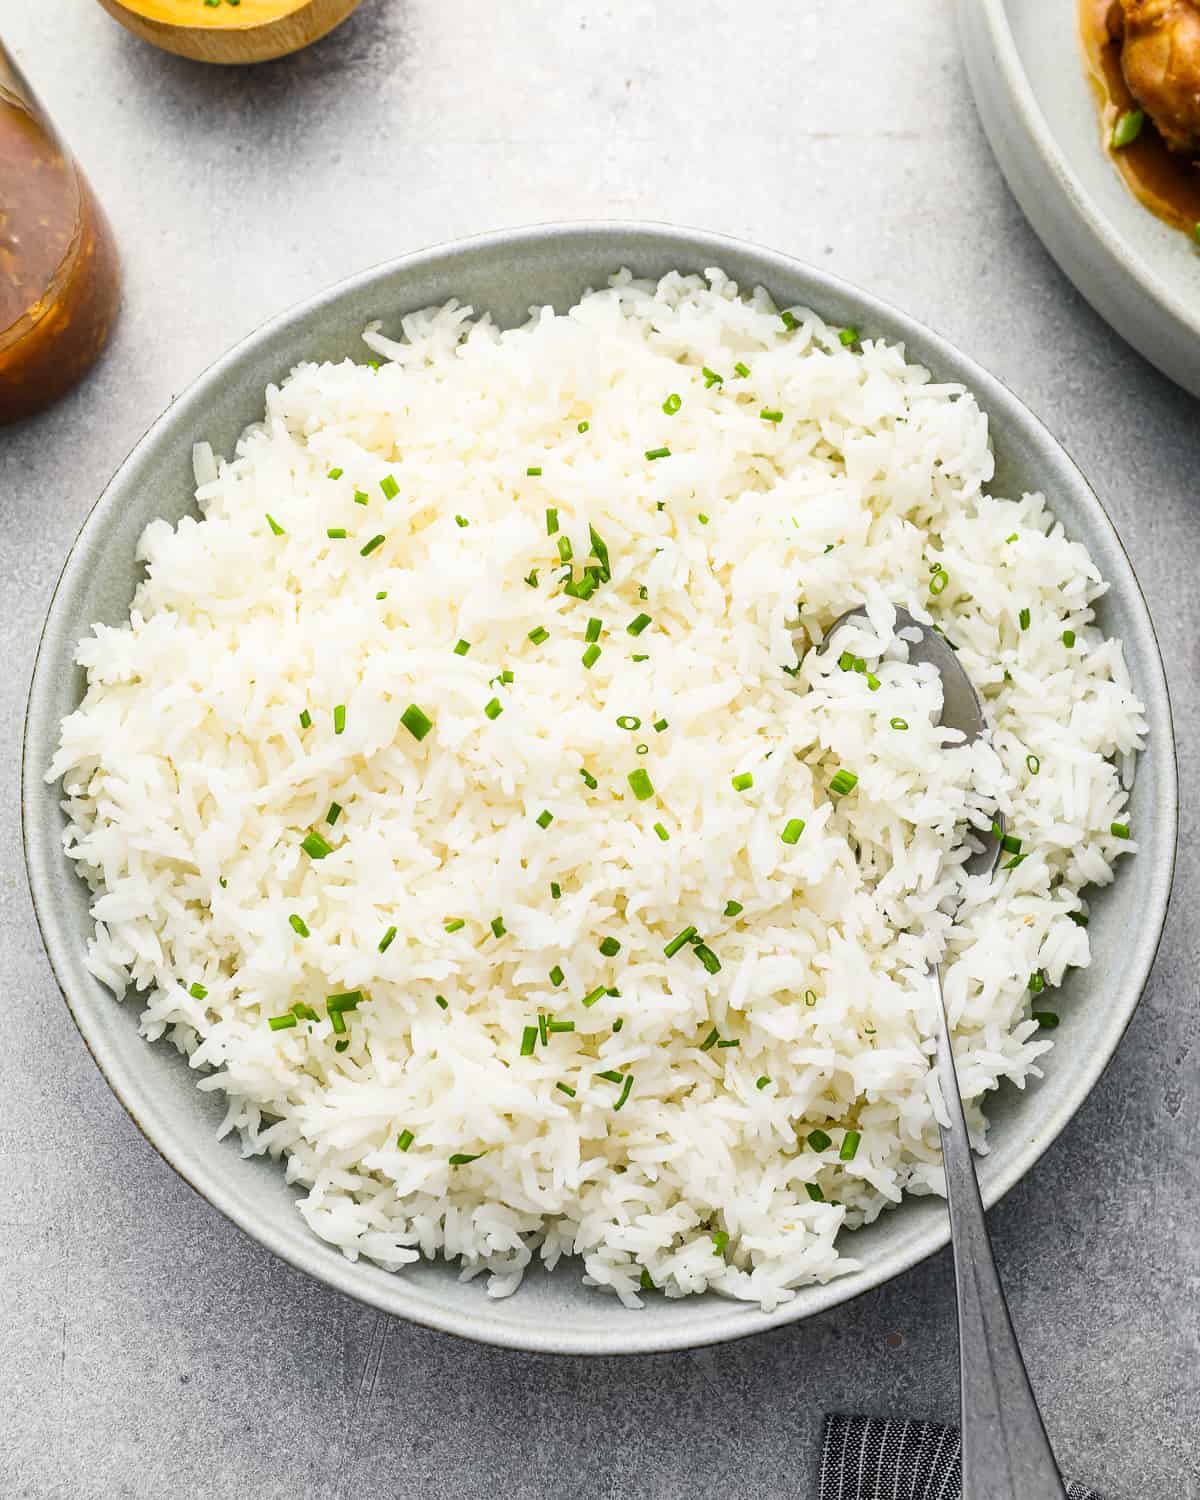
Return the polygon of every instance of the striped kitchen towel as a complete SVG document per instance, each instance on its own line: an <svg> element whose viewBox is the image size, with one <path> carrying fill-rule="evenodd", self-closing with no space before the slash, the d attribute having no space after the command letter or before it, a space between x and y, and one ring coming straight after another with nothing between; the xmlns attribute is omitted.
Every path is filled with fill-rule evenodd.
<svg viewBox="0 0 1200 1500"><path fill-rule="evenodd" d="M929 1422L834 1415L826 1418L820 1470L819 1500L962 1500L960 1435L957 1429ZM1067 1500L1102 1500L1097 1491L1070 1479L1066 1483Z"/></svg>

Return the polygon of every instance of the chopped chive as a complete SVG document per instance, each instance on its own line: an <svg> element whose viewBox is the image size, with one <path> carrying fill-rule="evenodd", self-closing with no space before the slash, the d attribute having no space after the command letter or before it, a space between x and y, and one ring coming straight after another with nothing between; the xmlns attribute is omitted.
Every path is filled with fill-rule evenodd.
<svg viewBox="0 0 1200 1500"><path fill-rule="evenodd" d="M297 1002L291 1007L292 1013L296 1015L299 1020L318 1021L319 1017L316 1011L302 1002Z"/></svg>
<svg viewBox="0 0 1200 1500"><path fill-rule="evenodd" d="M576 1097L576 1090L562 1081L556 1083L555 1088L571 1098Z"/></svg>
<svg viewBox="0 0 1200 1500"><path fill-rule="evenodd" d="M654 787L648 774L644 769L639 768L627 775L627 780L636 798L640 801L646 800L654 795Z"/></svg>
<svg viewBox="0 0 1200 1500"><path fill-rule="evenodd" d="M1022 608L1018 614L1020 629L1024 631L1028 629L1031 621L1031 611L1027 608Z"/></svg>
<svg viewBox="0 0 1200 1500"><path fill-rule="evenodd" d="M780 423L783 419L783 414L782 410L767 409L760 410L760 419L775 423Z"/></svg>
<svg viewBox="0 0 1200 1500"><path fill-rule="evenodd" d="M800 325L792 311L786 310L780 314L781 320L788 331L793 331Z"/></svg>
<svg viewBox="0 0 1200 1500"><path fill-rule="evenodd" d="M602 627L602 622L599 618L593 617L587 621L585 633L585 640L590 643L597 641L601 633Z"/></svg>
<svg viewBox="0 0 1200 1500"><path fill-rule="evenodd" d="M344 470L340 467L335 467L328 470L327 477L331 480L335 480L342 477Z"/></svg>
<svg viewBox="0 0 1200 1500"><path fill-rule="evenodd" d="M641 727L641 719L634 715L620 715L615 721L620 728L630 732L635 731Z"/></svg>
<svg viewBox="0 0 1200 1500"><path fill-rule="evenodd" d="M340 1009L334 1009L329 1012L329 1017L332 1028L335 1033L341 1034L345 1034L348 1028L345 1018Z"/></svg>
<svg viewBox="0 0 1200 1500"><path fill-rule="evenodd" d="M1061 639L1064 646L1068 649L1074 648L1076 637L1074 630L1067 629L1063 631Z"/></svg>
<svg viewBox="0 0 1200 1500"><path fill-rule="evenodd" d="M535 820L538 826L544 829L548 828L553 820L553 815L548 809L544 809Z"/></svg>
<svg viewBox="0 0 1200 1500"><path fill-rule="evenodd" d="M573 554L572 546L570 540L566 535L561 534L557 537L556 546L560 559L564 563L568 563L572 560Z"/></svg>
<svg viewBox="0 0 1200 1500"><path fill-rule="evenodd" d="M664 946L664 953L668 958L672 957L695 936L697 929L693 926L687 926Z"/></svg>
<svg viewBox="0 0 1200 1500"><path fill-rule="evenodd" d="M589 430L590 424L587 420L582 420L577 425L577 431L582 434L587 432Z"/></svg>
<svg viewBox="0 0 1200 1500"><path fill-rule="evenodd" d="M490 921L491 930L496 938L500 938L505 935L506 931L502 916L497 916Z"/></svg>
<svg viewBox="0 0 1200 1500"><path fill-rule="evenodd" d="M631 657L631 661L635 663L639 663L649 659L649 656L645 654L633 654Z"/></svg>
<svg viewBox="0 0 1200 1500"><path fill-rule="evenodd" d="M1039 757L1032 753L1026 756L1026 765L1031 775L1038 775L1041 763Z"/></svg>
<svg viewBox="0 0 1200 1500"><path fill-rule="evenodd" d="M600 565L602 582L611 578L610 560L607 545L589 522L590 553L597 558Z"/></svg>
<svg viewBox="0 0 1200 1500"><path fill-rule="evenodd" d="M606 1081L614 1083L622 1083L624 1076L618 1070L604 1070L598 1072L595 1076Z"/></svg>
<svg viewBox="0 0 1200 1500"><path fill-rule="evenodd" d="M722 384L724 380L723 376L706 366L702 366L702 375L704 379L706 388L711 388L712 386Z"/></svg>
<svg viewBox="0 0 1200 1500"><path fill-rule="evenodd" d="M420 707L414 704L410 704L401 716L401 722L419 743L427 736L433 726L433 722Z"/></svg>
<svg viewBox="0 0 1200 1500"><path fill-rule="evenodd" d="M643 1268L640 1273L639 1284L641 1290L646 1291L652 1291L656 1289L655 1284L647 1269Z"/></svg>
<svg viewBox="0 0 1200 1500"><path fill-rule="evenodd" d="M669 833L665 826L660 822L656 822L653 826L653 830L662 842L669 841Z"/></svg>
<svg viewBox="0 0 1200 1500"><path fill-rule="evenodd" d="M639 613L629 624L626 628L628 633L633 636L640 636L652 621L652 617L644 613Z"/></svg>
<svg viewBox="0 0 1200 1500"><path fill-rule="evenodd" d="M1005 834L1000 837L1000 845L1003 852L1014 854L1020 854L1023 840L1019 837L1009 834ZM999 834L999 824L995 823L991 827L994 834Z"/></svg>
<svg viewBox="0 0 1200 1500"><path fill-rule="evenodd" d="M470 642L460 638L456 643L453 649L455 655L465 656L471 648Z"/></svg>
<svg viewBox="0 0 1200 1500"><path fill-rule="evenodd" d="M331 539L345 539L347 536L347 528L337 527L327 529L327 537Z"/></svg>
<svg viewBox="0 0 1200 1500"><path fill-rule="evenodd" d="M480 1159L485 1153L468 1154L466 1153L456 1153L451 1155L448 1159L449 1164L453 1166L464 1165Z"/></svg>
<svg viewBox="0 0 1200 1500"><path fill-rule="evenodd" d="M1089 921L1087 914L1079 911L1074 911L1066 913L1070 920L1076 925L1082 928L1087 928Z"/></svg>
<svg viewBox="0 0 1200 1500"><path fill-rule="evenodd" d="M662 718L654 722L653 727L656 732L660 733L665 731L669 726L668 720Z"/></svg>
<svg viewBox="0 0 1200 1500"><path fill-rule="evenodd" d="M810 1008L815 1007L817 1001L817 997L815 991L811 989L807 989L804 994L804 1001L806 1006Z"/></svg>
<svg viewBox="0 0 1200 1500"><path fill-rule="evenodd" d="M948 585L949 579L948 573L940 565L932 572L929 586L931 595L940 595Z"/></svg>
<svg viewBox="0 0 1200 1500"><path fill-rule="evenodd" d="M852 326L848 326L839 331L839 342L845 347L849 347L858 342L860 338L860 330Z"/></svg>
<svg viewBox="0 0 1200 1500"><path fill-rule="evenodd" d="M711 1235L711 1239L714 1253L723 1256L730 1240L728 1232L717 1230Z"/></svg>
<svg viewBox="0 0 1200 1500"><path fill-rule="evenodd" d="M366 557L382 546L386 539L384 534L377 534L368 541L360 550L360 555Z"/></svg>
<svg viewBox="0 0 1200 1500"><path fill-rule="evenodd" d="M326 1002L327 1010L331 1013L337 1011L356 1010L364 998L364 993L360 990L336 993L326 996Z"/></svg>
<svg viewBox="0 0 1200 1500"><path fill-rule="evenodd" d="M700 1044L700 1051L706 1051L710 1050L719 1042L719 1031L715 1025Z"/></svg>
<svg viewBox="0 0 1200 1500"><path fill-rule="evenodd" d="M861 1132L854 1130L847 1130L844 1135L843 1141L839 1151L839 1160L844 1161L850 1161L854 1159L857 1153L861 1139Z"/></svg>
<svg viewBox="0 0 1200 1500"><path fill-rule="evenodd" d="M1129 839L1131 835L1129 825L1118 822L1113 822L1110 826L1110 830L1113 837L1121 839Z"/></svg>
<svg viewBox="0 0 1200 1500"><path fill-rule="evenodd" d="M645 743L639 743L635 748L636 753L640 755L648 754L649 746Z"/></svg>
<svg viewBox="0 0 1200 1500"><path fill-rule="evenodd" d="M355 489L353 496L354 503L364 506L369 505L369 497L365 491Z"/></svg>
<svg viewBox="0 0 1200 1500"><path fill-rule="evenodd" d="M583 997L582 1002L583 1008L589 1008L595 1004L607 994L607 986L601 985L596 988Z"/></svg>
<svg viewBox="0 0 1200 1500"><path fill-rule="evenodd" d="M722 1049L735 1048L740 1047L740 1039L720 1039L717 1044L718 1048Z"/></svg>
<svg viewBox="0 0 1200 1500"><path fill-rule="evenodd" d="M1005 863L1002 868L1007 871L1017 868L1029 857L1028 854L1018 854L1012 859Z"/></svg>
<svg viewBox="0 0 1200 1500"><path fill-rule="evenodd" d="M804 819L793 818L787 822L781 834L781 841L789 845L796 845L806 825Z"/></svg>
<svg viewBox="0 0 1200 1500"><path fill-rule="evenodd" d="M331 827L336 823L343 810L340 804L335 801L331 803L326 815L326 821Z"/></svg>
<svg viewBox="0 0 1200 1500"><path fill-rule="evenodd" d="M1145 118L1144 110L1139 109L1122 111L1118 116L1112 132L1110 144L1113 149L1122 149L1136 141L1142 130Z"/></svg>
<svg viewBox="0 0 1200 1500"><path fill-rule="evenodd" d="M553 535L558 532L559 528L558 512L556 508L547 508L545 512L547 535Z"/></svg>
<svg viewBox="0 0 1200 1500"><path fill-rule="evenodd" d="M727 917L735 917L741 913L744 908L742 904L732 899L726 903L723 914Z"/></svg>
<svg viewBox="0 0 1200 1500"><path fill-rule="evenodd" d="M375 597L377 601L381 601L387 599L387 591L380 591L376 593Z"/></svg>
<svg viewBox="0 0 1200 1500"><path fill-rule="evenodd" d="M533 588L538 588L538 569L534 567L529 574L525 576L523 581L529 586Z"/></svg>
<svg viewBox="0 0 1200 1500"><path fill-rule="evenodd" d="M823 1192L819 1184L810 1182L805 1184L805 1189L810 1199L814 1202L820 1203L825 1201Z"/></svg>
<svg viewBox="0 0 1200 1500"><path fill-rule="evenodd" d="M397 934L397 928L393 925L388 928L378 944L378 951L382 953L386 952L393 942Z"/></svg>
<svg viewBox="0 0 1200 1500"><path fill-rule="evenodd" d="M484 712L487 718L494 721L502 712L502 706L497 698L494 698L485 705Z"/></svg>
<svg viewBox="0 0 1200 1500"><path fill-rule="evenodd" d="M663 447L647 450L644 455L646 459L652 461L671 456L671 452L669 447Z"/></svg>
<svg viewBox="0 0 1200 1500"><path fill-rule="evenodd" d="M855 658L852 653L845 651L839 656L837 664L843 672L848 672L853 670L855 665Z"/></svg>
<svg viewBox="0 0 1200 1500"><path fill-rule="evenodd" d="M547 1029L550 1034L570 1033L575 1031L575 1021L563 1021L550 1019L547 1023Z"/></svg>
<svg viewBox="0 0 1200 1500"><path fill-rule="evenodd" d="M755 1087L760 1091L768 1086L771 1080L768 1075L762 1075L756 1080Z"/></svg>
<svg viewBox="0 0 1200 1500"><path fill-rule="evenodd" d="M627 1100L633 1087L634 1079L632 1073L627 1073L625 1077L621 1093L614 1105L614 1111L618 1111L623 1107Z"/></svg>
<svg viewBox="0 0 1200 1500"><path fill-rule="evenodd" d="M595 643L588 645L581 658L582 664L585 669L591 669L601 654L601 647Z"/></svg>
<svg viewBox="0 0 1200 1500"><path fill-rule="evenodd" d="M731 782L732 788L737 791L742 791L747 790L753 786L753 774L748 772L746 773L740 773L732 777Z"/></svg>
<svg viewBox="0 0 1200 1500"><path fill-rule="evenodd" d="M676 414L680 409L682 405L682 399L680 395L676 393L671 393L662 404L662 409L665 414L672 415Z"/></svg>
<svg viewBox="0 0 1200 1500"><path fill-rule="evenodd" d="M1019 532L1012 532L1005 540L1006 544L1010 544L1017 541L1019 537Z"/></svg>
<svg viewBox="0 0 1200 1500"><path fill-rule="evenodd" d="M749 367L742 362L737 362L734 366L735 373L740 377L745 378L749 377L750 373Z"/></svg>
<svg viewBox="0 0 1200 1500"><path fill-rule="evenodd" d="M415 1138L414 1134L409 1128L401 1132L397 1138L397 1147L402 1152L407 1152L411 1146Z"/></svg>
<svg viewBox="0 0 1200 1500"><path fill-rule="evenodd" d="M708 973L715 974L721 971L721 964L716 954L704 943L698 943L694 949L695 955L700 961Z"/></svg>
<svg viewBox="0 0 1200 1500"><path fill-rule="evenodd" d="M344 731L346 720L346 709L345 705L336 705L333 711L333 719L334 731L336 735L341 735Z"/></svg>
<svg viewBox="0 0 1200 1500"><path fill-rule="evenodd" d="M541 466L531 466L527 468L526 473L527 477L541 477L542 473L542 469Z"/></svg>
<svg viewBox="0 0 1200 1500"><path fill-rule="evenodd" d="M840 796L846 795L854 789L858 781L857 775L843 768L838 770L830 783L830 791Z"/></svg>
<svg viewBox="0 0 1200 1500"><path fill-rule="evenodd" d="M614 937L610 936L606 936L598 945L600 953L607 957L613 957L620 951L621 945L620 941Z"/></svg>
<svg viewBox="0 0 1200 1500"><path fill-rule="evenodd" d="M284 530L271 515L270 513L265 513L265 517L272 533L277 536L285 534Z"/></svg>
<svg viewBox="0 0 1200 1500"><path fill-rule="evenodd" d="M315 831L310 831L301 842L301 847L314 859L323 859L332 852L332 847Z"/></svg>
<svg viewBox="0 0 1200 1500"><path fill-rule="evenodd" d="M623 1027L624 1021L623 1017L619 1017L613 1021L611 1029L614 1034L619 1033Z"/></svg>
<svg viewBox="0 0 1200 1500"><path fill-rule="evenodd" d="M443 921L444 930L448 933L453 933L458 931L465 927L465 920L458 918L448 918Z"/></svg>
<svg viewBox="0 0 1200 1500"><path fill-rule="evenodd" d="M465 528L469 526L469 520L463 516L456 514L454 518L457 526L461 528Z"/></svg>
<svg viewBox="0 0 1200 1500"><path fill-rule="evenodd" d="M208 991L206 987L197 981L192 983L189 987L188 993L193 998L200 1000L207 999Z"/></svg>
<svg viewBox="0 0 1200 1500"><path fill-rule="evenodd" d="M1045 987L1045 978L1041 970L1035 972L1029 977L1028 984L1028 988L1031 994L1037 994L1042 992Z"/></svg>
<svg viewBox="0 0 1200 1500"><path fill-rule="evenodd" d="M594 790L598 788L598 780L585 768L581 768L580 773L581 777L590 790Z"/></svg>
<svg viewBox="0 0 1200 1500"><path fill-rule="evenodd" d="M298 1022L298 1018L293 1014L290 1013L285 1015L269 1017L269 1026L272 1031L279 1031L297 1026Z"/></svg>
<svg viewBox="0 0 1200 1500"><path fill-rule="evenodd" d="M829 1148L832 1143L832 1139L823 1129L817 1128L810 1132L807 1138L807 1143L812 1150L820 1152Z"/></svg>
<svg viewBox="0 0 1200 1500"><path fill-rule="evenodd" d="M561 898L561 887L558 882L550 881L550 888L552 899L557 900Z"/></svg>
<svg viewBox="0 0 1200 1500"><path fill-rule="evenodd" d="M1046 1011L1033 1011L1032 1017L1042 1029L1055 1029L1059 1024L1060 1019L1057 1013Z"/></svg>
<svg viewBox="0 0 1200 1500"><path fill-rule="evenodd" d="M539 626L528 633L528 639L535 644L540 644L549 638L550 632L543 627Z"/></svg>
<svg viewBox="0 0 1200 1500"><path fill-rule="evenodd" d="M399 487L397 482L393 476L389 474L380 481L380 488L385 497L389 500L395 498L399 491Z"/></svg>
<svg viewBox="0 0 1200 1500"><path fill-rule="evenodd" d="M312 721L310 713L306 708L299 713L299 722L302 728L307 730L311 725Z"/></svg>
<svg viewBox="0 0 1200 1500"><path fill-rule="evenodd" d="M560 966L556 965L549 971L549 979L554 987L559 987L563 982L564 974Z"/></svg>
<svg viewBox="0 0 1200 1500"><path fill-rule="evenodd" d="M520 1047L520 1056L529 1056L533 1054L539 1037L539 1029L537 1025L532 1025L524 1028Z"/></svg>
<svg viewBox="0 0 1200 1500"><path fill-rule="evenodd" d="M448 1009L449 1003L444 996L439 994L434 997L438 1007L444 1010Z"/></svg>
<svg viewBox="0 0 1200 1500"><path fill-rule="evenodd" d="M288 919L290 925L295 932L302 938L308 938L310 935L310 930L302 918L297 914L291 914Z"/></svg>
<svg viewBox="0 0 1200 1500"><path fill-rule="evenodd" d="M890 719L890 725L894 730L901 731L906 731L910 728L908 723L904 718L896 716Z"/></svg>

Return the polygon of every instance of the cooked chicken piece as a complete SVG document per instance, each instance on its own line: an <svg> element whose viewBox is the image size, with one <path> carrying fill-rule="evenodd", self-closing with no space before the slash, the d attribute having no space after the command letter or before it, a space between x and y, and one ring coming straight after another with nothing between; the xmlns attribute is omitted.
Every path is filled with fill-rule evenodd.
<svg viewBox="0 0 1200 1500"><path fill-rule="evenodd" d="M1200 153L1200 0L1119 0L1119 8L1114 6L1110 24L1117 20L1116 34L1122 36L1121 65L1127 85L1173 152Z"/></svg>

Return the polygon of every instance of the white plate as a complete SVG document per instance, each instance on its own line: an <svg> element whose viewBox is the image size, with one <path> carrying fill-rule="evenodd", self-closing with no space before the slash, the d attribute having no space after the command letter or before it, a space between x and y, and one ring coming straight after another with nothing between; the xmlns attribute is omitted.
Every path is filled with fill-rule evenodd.
<svg viewBox="0 0 1200 1500"><path fill-rule="evenodd" d="M1012 192L1041 240L1081 293L1111 326L1158 368L1194 394L1200 395L1200 250L1186 235L1160 221L1135 199L1103 149L1096 103L1088 80L1078 32L1075 0L959 0L958 14L968 74L985 131Z"/></svg>

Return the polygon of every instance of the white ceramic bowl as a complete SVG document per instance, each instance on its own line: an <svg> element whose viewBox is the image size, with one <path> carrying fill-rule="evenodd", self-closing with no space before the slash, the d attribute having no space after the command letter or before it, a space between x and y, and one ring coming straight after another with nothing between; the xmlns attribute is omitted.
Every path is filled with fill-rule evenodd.
<svg viewBox="0 0 1200 1500"><path fill-rule="evenodd" d="M149 430L98 500L69 555L50 608L31 684L23 770L24 833L30 883L48 955L75 1021L109 1083L147 1137L196 1190L249 1234L293 1265L380 1309L440 1329L510 1347L565 1353L647 1352L698 1345L764 1330L818 1312L904 1271L947 1242L947 1217L940 1200L911 1200L844 1242L864 1269L823 1286L810 1286L772 1315L713 1295L672 1301L656 1295L640 1313L582 1285L578 1263L565 1263L552 1275L534 1270L510 1300L490 1301L480 1280L464 1285L448 1265L423 1264L395 1276L365 1261L352 1264L306 1228L279 1167L263 1159L242 1160L235 1144L213 1137L223 1107L213 1094L202 1094L174 1049L139 1039L136 1002L118 1005L84 967L88 896L62 853L59 792L42 781L62 719L82 693L82 673L73 664L74 645L94 621L123 622L136 581L135 542L146 523L160 514L174 521L192 508L191 445L202 436L227 453L244 425L261 415L263 390L302 358L365 357L358 334L373 317L393 327L401 313L456 296L512 325L535 303L551 302L561 309L623 265L643 276L720 266L746 286L762 282L781 304L808 303L830 319L903 344L939 378L971 386L991 420L999 493L1044 490L1069 534L1083 540L1112 586L1099 611L1103 627L1123 638L1134 679L1147 706L1151 747L1141 760L1131 811L1141 851L1093 901L1093 965L1070 977L1045 1081L993 1097L994 1148L980 1166L985 1199L992 1203L1031 1167L1082 1103L1119 1041L1139 998L1156 950L1170 888L1176 833L1176 778L1167 688L1147 608L1118 538L1091 489L1050 434L1003 386L931 332L866 294L785 256L708 234L643 224L580 224L509 231L415 254L357 276L268 324L211 367Z"/></svg>
<svg viewBox="0 0 1200 1500"><path fill-rule="evenodd" d="M1080 292L1125 340L1178 384L1200 396L1200 250L1187 236L1156 218L1130 192L1103 148L1098 112L1087 77L1077 26L1076 0L959 0L958 16L966 65L981 121L1010 189L1043 243Z"/></svg>

